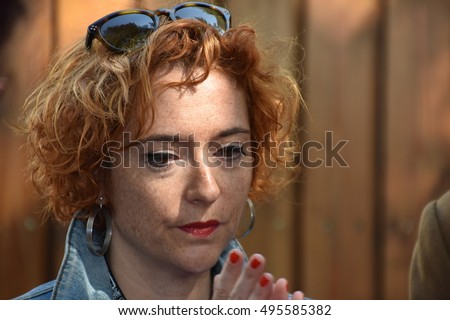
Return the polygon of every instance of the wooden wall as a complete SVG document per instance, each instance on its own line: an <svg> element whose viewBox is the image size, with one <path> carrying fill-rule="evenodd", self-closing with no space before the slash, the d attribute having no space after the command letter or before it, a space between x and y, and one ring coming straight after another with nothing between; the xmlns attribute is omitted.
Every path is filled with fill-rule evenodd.
<svg viewBox="0 0 450 320"><path fill-rule="evenodd" d="M46 0L37 5L27 5L25 14L19 17L16 25L7 43L1 47L0 58L0 74L6 81L6 86L0 96L0 114L1 118L0 127L0 258L0 298L10 298L19 293L23 292L52 276L49 265L49 253L48 240L50 236L50 229L49 225L42 226L40 217L34 214L37 201L31 198L32 190L30 186L24 182L22 169L25 163L24 156L17 150L23 141L8 128L7 123L14 120L29 88L34 85L36 78L49 59L51 48L51 8L50 1Z"/></svg>
<svg viewBox="0 0 450 320"><path fill-rule="evenodd" d="M450 2L443 0L368 0L364 1L342 0L229 0L224 1L233 13L234 23L248 22L278 46L273 56L297 72L308 106L301 116L303 142L318 141L325 149L308 152L309 160L326 160L331 148L346 141L339 153L349 166L343 166L336 161L313 168L306 166L297 182L286 189L270 203L257 205L258 214L255 230L243 242L248 252L261 252L267 257L269 272L290 278L290 289L303 289L308 296L318 299L407 299L409 264L422 208L450 187ZM25 159L17 150L22 141L2 124L0 137L0 298L10 298L54 277L62 255L64 228L51 223L42 224L36 212L39 202L30 196L32 188L23 180L22 171ZM28 90L33 86L55 48L63 48L76 39L84 37L86 26L100 16L121 8L140 6L155 8L154 1L138 0L103 1L46 0L37 2L25 1L29 9L26 15L20 19L7 45L1 48L0 76L8 75L8 87L0 96L0 115L8 120L14 118ZM283 59L289 50L289 37L296 37L301 45L296 47L289 59Z"/></svg>

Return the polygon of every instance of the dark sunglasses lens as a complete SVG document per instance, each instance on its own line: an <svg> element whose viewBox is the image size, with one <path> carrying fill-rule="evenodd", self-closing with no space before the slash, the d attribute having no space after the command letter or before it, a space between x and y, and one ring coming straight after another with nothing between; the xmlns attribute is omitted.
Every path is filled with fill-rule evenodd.
<svg viewBox="0 0 450 320"><path fill-rule="evenodd" d="M193 7L192 6L188 6L176 10L175 15L177 19L197 19L203 21L208 24L216 28L219 32L224 33L227 29L227 25L225 17L221 13L214 9L206 7L197 6Z"/></svg>
<svg viewBox="0 0 450 320"><path fill-rule="evenodd" d="M136 13L137 14L126 14L117 16L109 20L102 25L100 29L100 34L106 42L118 49L131 49L143 46L146 42L150 33L156 29L156 21L148 15Z"/></svg>

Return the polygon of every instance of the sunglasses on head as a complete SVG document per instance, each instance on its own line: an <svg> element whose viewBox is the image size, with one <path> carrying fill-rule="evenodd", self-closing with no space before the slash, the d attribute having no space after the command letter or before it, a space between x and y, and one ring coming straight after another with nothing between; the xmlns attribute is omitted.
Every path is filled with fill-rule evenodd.
<svg viewBox="0 0 450 320"><path fill-rule="evenodd" d="M180 4L170 9L158 9L154 11L139 9L123 10L112 13L98 20L89 26L86 37L86 48L90 49L94 38L97 39L113 52L128 52L143 47L146 43L149 35L159 27L160 20L159 16L164 16L173 21L181 19L195 19L200 20L213 27L221 34L225 33L231 26L231 15L229 11L221 7L206 3L198 2L190 2Z"/></svg>

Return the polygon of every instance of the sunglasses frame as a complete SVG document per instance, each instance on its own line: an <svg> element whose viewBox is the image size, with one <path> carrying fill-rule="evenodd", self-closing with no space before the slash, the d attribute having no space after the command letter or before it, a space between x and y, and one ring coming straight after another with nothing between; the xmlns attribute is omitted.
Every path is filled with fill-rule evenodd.
<svg viewBox="0 0 450 320"><path fill-rule="evenodd" d="M100 33L100 30L104 23L119 16L131 14L144 14L151 18L155 24L155 31L159 26L160 20L159 16L163 16L167 17L172 21L178 20L175 15L176 11L188 7L202 7L212 9L220 14L224 18L226 25L225 32L231 28L231 13L226 9L212 4L200 2L185 2L177 5L170 9L161 8L156 10L134 9L122 10L111 13L96 21L88 26L85 44L87 51L91 48L93 40L95 39L99 40L102 44L113 52L120 53L129 52L136 48L130 49L118 48L107 42Z"/></svg>

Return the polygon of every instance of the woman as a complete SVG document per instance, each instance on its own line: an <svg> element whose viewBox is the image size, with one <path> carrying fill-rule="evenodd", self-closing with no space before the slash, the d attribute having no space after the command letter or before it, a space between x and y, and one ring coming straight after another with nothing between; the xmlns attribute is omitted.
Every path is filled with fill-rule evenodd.
<svg viewBox="0 0 450 320"><path fill-rule="evenodd" d="M253 200L262 200L287 181L288 177L279 173L291 170L285 166L266 166L268 160L283 164L293 152L292 148L285 148L282 155L264 147L266 143L292 141L295 127L292 122L296 117L301 98L295 82L274 66L267 65L257 47L254 30L245 26L230 28L230 13L225 9L205 3L185 3L170 9L120 11L107 16L89 26L85 44L79 43L53 64L45 79L26 102L24 123L33 181L47 203L47 209L61 222L72 220L68 233L65 256L56 280L38 287L20 298L29 299L288 299L287 281L264 272L265 257L257 254L247 257L237 241L240 218L248 204L253 218ZM302 299L304 294L295 291L292 299Z"/></svg>

